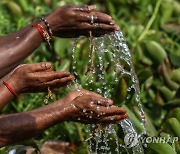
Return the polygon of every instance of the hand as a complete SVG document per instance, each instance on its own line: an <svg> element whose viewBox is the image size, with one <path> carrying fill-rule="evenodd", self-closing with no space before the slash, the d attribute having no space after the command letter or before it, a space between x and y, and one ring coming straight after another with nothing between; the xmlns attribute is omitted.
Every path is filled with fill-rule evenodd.
<svg viewBox="0 0 180 154"><path fill-rule="evenodd" d="M100 97L102 96L94 92L90 91L88 91L83 89L81 90L73 91L68 94L63 98L64 102L67 102L65 103L70 102L73 100L77 97L85 95L95 95Z"/></svg>
<svg viewBox="0 0 180 154"><path fill-rule="evenodd" d="M60 7L56 9L56 10L46 17L46 19L50 25L55 36L62 37L68 37L66 38L73 37L78 37L81 35L89 36L89 32L92 31L93 36L100 36L104 34L114 32L115 30L119 30L119 28L112 19L109 15L102 13L98 12L94 12L94 6L90 6L72 5L65 5L67 6ZM95 22L91 23L92 17L93 16L94 21Z"/></svg>
<svg viewBox="0 0 180 154"><path fill-rule="evenodd" d="M42 63L32 64L27 64L21 65L14 70L10 75L8 75L7 83L18 93L33 92L42 92L47 91L48 87L50 87L50 89L57 89L57 88L65 86L71 82L74 78L69 72L56 72L51 70L51 63L47 62L40 62Z"/></svg>
<svg viewBox="0 0 180 154"><path fill-rule="evenodd" d="M85 92L83 95L75 97L76 98L69 102L65 102L67 99L66 97L63 105L64 110L67 112L66 116L67 114L66 120L69 121L73 121L85 123L85 124L90 123L100 123L104 124L113 123L119 123L119 121L123 119L128 117L128 116L126 112L123 108L114 106L112 100L105 98L97 94L90 92L88 94L84 94L89 91L85 91ZM67 94L70 96L71 94L74 95L74 92Z"/></svg>

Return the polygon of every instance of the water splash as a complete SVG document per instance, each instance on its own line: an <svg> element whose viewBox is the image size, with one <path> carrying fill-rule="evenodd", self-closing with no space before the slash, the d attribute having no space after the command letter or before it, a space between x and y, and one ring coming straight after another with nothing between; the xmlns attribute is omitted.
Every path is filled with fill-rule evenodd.
<svg viewBox="0 0 180 154"><path fill-rule="evenodd" d="M125 144L127 148L132 148L133 154L143 154L144 152L141 142L139 141L139 137L137 132L132 123L129 119L123 119L120 123L121 126L125 135L124 140Z"/></svg>
<svg viewBox="0 0 180 154"><path fill-rule="evenodd" d="M75 88L70 89L76 89L80 90L84 86L88 87L94 80L101 84L99 85L95 84L95 91L101 95L106 98L113 98L114 88L109 81L107 71L108 67L113 66L114 69L112 75L114 77L112 82L119 83L119 77L128 77L131 82L128 86L127 90L129 93L133 91L135 95L135 102L139 108L139 112L141 117L141 124L143 127L143 131L138 134L132 123L129 119L125 119L120 122L122 128L124 133L124 141L126 145L120 144L115 130L114 125L110 125L105 127L106 128L99 129L93 134L94 142L90 139L89 141L90 145L90 153L110 153L109 142L109 136L113 134L117 148L115 149L116 153L120 154L120 147L126 149L127 154L128 152L127 148L132 148L133 154L144 154L143 149L141 144L138 139L141 135L146 134L145 127L145 118L142 104L140 98L140 93L139 82L135 73L134 67L132 61L131 53L126 43L122 32L118 31L111 35L106 35L102 37L94 38L90 34L90 48L88 66L85 72L86 77L85 81L88 81L83 85L81 85L82 81L75 80L73 84ZM74 46L72 51L73 67L73 72L77 77L78 75L76 68L76 64L77 64L75 56L75 52L78 41L79 40L75 40ZM90 130L94 130L94 125L89 125L88 128ZM110 59L104 59L109 53ZM132 139L133 136L133 142L130 142L128 138ZM93 75L91 80L87 80L92 77L90 76ZM91 148L95 146L95 149ZM85 110L82 112L86 112Z"/></svg>
<svg viewBox="0 0 180 154"><path fill-rule="evenodd" d="M122 76L129 76L132 82L128 89L129 93L132 89L134 89L135 95L135 100L139 108L139 112L141 117L141 125L143 126L143 130L139 135L133 126L132 122L128 119L126 119L122 120L120 124L123 129L124 134L126 138L124 138L130 143L126 143L126 144L130 144L133 151L133 153L140 154L144 153L143 150L142 146L138 139L140 137L145 134L146 134L145 125L145 118L142 104L140 98L140 93L139 82L135 73L135 72L130 51L127 45L123 36L122 32L118 31L114 33L116 34L111 35L107 35L103 37L99 38L96 39L96 45L98 49L99 53L106 52L108 52L108 47L111 52L112 56L112 62L114 62L114 66L115 82L118 82L118 70ZM128 140L127 140L128 136L129 135L133 135L134 139L133 137L132 143ZM125 68L121 65L122 61L125 62L129 69ZM130 136L131 138L132 140L132 136Z"/></svg>
<svg viewBox="0 0 180 154"><path fill-rule="evenodd" d="M77 77L78 76L77 69L77 63L75 55L76 47L77 49L78 39L74 39L74 42L72 50L72 71L74 76ZM82 88L81 84L79 83L77 78L74 79L76 80L73 80L72 84L71 84L67 86L70 91L75 91L76 90L80 91Z"/></svg>
<svg viewBox="0 0 180 154"><path fill-rule="evenodd" d="M115 51L122 60L123 60L129 65L130 71L128 71L124 70L120 65L119 67L119 63L116 64L118 68L122 71L122 75L125 74L130 75L132 81L132 85L131 85L129 90L134 89L135 93L135 99L137 104L139 108L139 111L141 118L142 121L141 124L142 125L144 129L143 131L143 135L146 131L145 130L145 123L146 125L145 118L142 103L140 99L140 91L138 78L137 78L133 64L131 59L132 59L130 51L126 43L123 35L122 32L118 31L113 35L108 37L111 39L113 39L113 41L111 43L112 46L116 46L117 47Z"/></svg>

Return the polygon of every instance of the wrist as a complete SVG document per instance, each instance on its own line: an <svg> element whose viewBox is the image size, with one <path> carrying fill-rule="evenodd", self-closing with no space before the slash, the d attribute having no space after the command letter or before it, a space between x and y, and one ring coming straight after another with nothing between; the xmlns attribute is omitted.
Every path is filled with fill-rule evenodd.
<svg viewBox="0 0 180 154"><path fill-rule="evenodd" d="M36 23L36 24L40 24L47 32L48 30L44 22L43 21L39 21L37 22Z"/></svg>
<svg viewBox="0 0 180 154"><path fill-rule="evenodd" d="M52 38L53 34L51 27L49 23L46 19L47 18L44 17L40 18L40 22L41 20L46 27L46 30L51 38Z"/></svg>
<svg viewBox="0 0 180 154"><path fill-rule="evenodd" d="M64 99L59 100L58 103L60 103L60 107L59 105L60 108L58 110L60 109L63 121L71 121L72 118L74 113L75 113L76 109L74 105L72 103L68 102L66 102L66 99L62 98Z"/></svg>
<svg viewBox="0 0 180 154"><path fill-rule="evenodd" d="M10 79L9 79L6 81L9 86L13 89L13 91L19 95L21 93L21 89L19 85L18 83L17 85L18 82L14 80Z"/></svg>
<svg viewBox="0 0 180 154"><path fill-rule="evenodd" d="M3 81L3 84L7 89L9 91L9 93L11 93L11 95L16 96L18 99L21 96L12 88L12 86L10 86L10 84L7 83L7 82ZM12 85L12 84L11 85Z"/></svg>
<svg viewBox="0 0 180 154"><path fill-rule="evenodd" d="M52 30L52 32L54 32L54 28L53 21L52 22L53 17L51 17L51 14L45 17L45 18Z"/></svg>

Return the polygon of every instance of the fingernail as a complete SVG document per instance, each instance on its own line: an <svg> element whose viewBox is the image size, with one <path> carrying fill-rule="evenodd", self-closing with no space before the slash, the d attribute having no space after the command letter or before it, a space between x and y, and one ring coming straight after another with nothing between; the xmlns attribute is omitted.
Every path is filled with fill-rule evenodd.
<svg viewBox="0 0 180 154"><path fill-rule="evenodd" d="M128 114L127 113L122 117L127 118L128 118Z"/></svg>
<svg viewBox="0 0 180 154"><path fill-rule="evenodd" d="M108 103L111 104L113 104L113 101L109 99L108 98Z"/></svg>
<svg viewBox="0 0 180 154"><path fill-rule="evenodd" d="M46 68L49 69L53 66L52 65L50 62L46 62Z"/></svg>
<svg viewBox="0 0 180 154"><path fill-rule="evenodd" d="M115 25L115 30L118 31L120 30L120 27L117 25Z"/></svg>
<svg viewBox="0 0 180 154"><path fill-rule="evenodd" d="M75 78L75 77L71 75L71 80L74 80Z"/></svg>
<svg viewBox="0 0 180 154"><path fill-rule="evenodd" d="M115 23L116 22L112 21L111 20L110 25L114 25Z"/></svg>
<svg viewBox="0 0 180 154"><path fill-rule="evenodd" d="M70 72L66 72L67 75L70 75Z"/></svg>

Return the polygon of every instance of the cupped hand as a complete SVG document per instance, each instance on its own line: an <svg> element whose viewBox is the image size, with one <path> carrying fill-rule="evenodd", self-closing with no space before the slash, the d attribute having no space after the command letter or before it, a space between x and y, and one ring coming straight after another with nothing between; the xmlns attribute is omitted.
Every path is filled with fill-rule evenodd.
<svg viewBox="0 0 180 154"><path fill-rule="evenodd" d="M49 23L55 36L62 37L70 38L73 37L78 37L81 35L89 36L89 32L91 31L94 37L95 36L100 36L104 34L114 32L115 30L119 30L119 28L112 19L112 17L106 14L99 12L95 12L94 10L94 6L73 5L72 5L68 5L57 8L54 12L53 12L46 17L46 19ZM93 24L92 21L92 17L93 19Z"/></svg>
<svg viewBox="0 0 180 154"><path fill-rule="evenodd" d="M67 113L67 118L66 120L70 121L74 121L83 123L87 124L90 123L100 123L104 124L113 123L119 123L119 121L123 119L128 117L127 113L126 112L123 108L114 106L113 103L113 101L107 98L103 98L103 97L95 93L85 91L83 95L75 97L74 99L69 102L65 102L64 100L64 106L63 104L65 111L67 108L68 115ZM71 94L72 93L68 94L71 95ZM89 94L84 94L87 93Z"/></svg>
<svg viewBox="0 0 180 154"><path fill-rule="evenodd" d="M40 62L42 63L30 64L26 64L18 66L14 71L12 71L10 75L8 75L7 83L18 93L35 92L42 92L47 91L48 87L51 89L57 89L57 88L65 86L71 82L74 78L69 72L58 72L52 71L51 64L52 63L46 62Z"/></svg>
<svg viewBox="0 0 180 154"><path fill-rule="evenodd" d="M93 95L101 97L102 96L94 92L82 89L80 90L76 90L69 93L63 98L64 102L68 103L66 102L71 102L73 100L77 97L85 95Z"/></svg>

